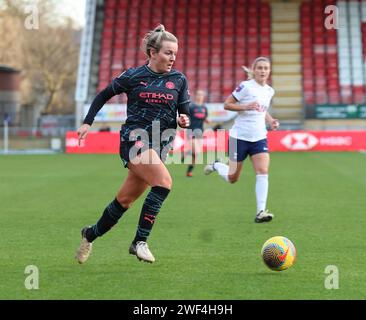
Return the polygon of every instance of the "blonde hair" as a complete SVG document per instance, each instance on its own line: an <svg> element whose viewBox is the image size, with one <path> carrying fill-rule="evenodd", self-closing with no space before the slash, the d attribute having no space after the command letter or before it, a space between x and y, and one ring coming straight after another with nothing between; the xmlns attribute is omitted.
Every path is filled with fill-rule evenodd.
<svg viewBox="0 0 366 320"><path fill-rule="evenodd" d="M242 66L243 69L246 73L249 80L252 79L253 79L254 75L253 71L255 68L258 62L262 61L267 62L270 64L271 64L271 62L269 58L265 57L257 57L253 62L251 68L245 67L247 66Z"/></svg>
<svg viewBox="0 0 366 320"><path fill-rule="evenodd" d="M171 33L165 30L165 29L164 25L160 24L157 27L147 33L143 38L141 47L143 51L149 59L151 56L151 49L155 49L158 53L159 52L162 46L162 42L165 41L170 41L176 43L178 43L178 39Z"/></svg>

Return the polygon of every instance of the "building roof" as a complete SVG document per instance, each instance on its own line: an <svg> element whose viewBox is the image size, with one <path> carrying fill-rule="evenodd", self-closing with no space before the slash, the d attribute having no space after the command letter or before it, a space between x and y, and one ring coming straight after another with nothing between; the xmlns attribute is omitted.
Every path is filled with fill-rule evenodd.
<svg viewBox="0 0 366 320"><path fill-rule="evenodd" d="M0 72L3 73L19 73L20 71L11 67L3 65L0 65Z"/></svg>

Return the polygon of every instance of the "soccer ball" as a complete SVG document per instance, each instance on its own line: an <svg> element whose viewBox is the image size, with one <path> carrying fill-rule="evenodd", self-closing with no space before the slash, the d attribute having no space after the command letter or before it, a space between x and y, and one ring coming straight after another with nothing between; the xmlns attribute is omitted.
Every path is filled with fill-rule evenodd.
<svg viewBox="0 0 366 320"><path fill-rule="evenodd" d="M261 251L261 255L264 262L270 269L276 271L280 271L285 270L289 268L295 263L296 257L296 251L295 247L291 241L285 237L281 236L276 236L267 240L264 244Z"/></svg>

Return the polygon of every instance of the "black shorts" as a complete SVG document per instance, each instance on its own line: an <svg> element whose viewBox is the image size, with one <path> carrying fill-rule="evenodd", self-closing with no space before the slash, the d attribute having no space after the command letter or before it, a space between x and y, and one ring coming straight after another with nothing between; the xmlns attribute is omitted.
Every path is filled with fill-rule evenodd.
<svg viewBox="0 0 366 320"><path fill-rule="evenodd" d="M172 144L169 142L162 142L159 149L150 145L149 142L143 142L142 140L130 141L125 141L121 139L120 144L120 149L119 151L121 160L122 160L124 167L128 167L128 163L134 158L139 155L146 150L151 149L155 150L158 155L163 162L165 162L168 154L172 147Z"/></svg>
<svg viewBox="0 0 366 320"><path fill-rule="evenodd" d="M260 153L268 153L268 150L267 139L263 139L258 141L253 142L232 138L234 137L229 137L229 159L232 161L239 162L243 161L247 158L248 154L250 156Z"/></svg>

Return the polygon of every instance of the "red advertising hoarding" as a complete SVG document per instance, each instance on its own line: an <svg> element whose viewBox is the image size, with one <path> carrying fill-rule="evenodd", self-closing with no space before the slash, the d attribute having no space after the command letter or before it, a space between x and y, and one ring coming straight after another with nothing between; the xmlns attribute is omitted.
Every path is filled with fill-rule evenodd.
<svg viewBox="0 0 366 320"><path fill-rule="evenodd" d="M270 131L268 137L270 151L359 151L366 150L366 131Z"/></svg>
<svg viewBox="0 0 366 320"><path fill-rule="evenodd" d="M366 151L366 131L270 131L268 135L269 150L282 152L297 151ZM119 152L119 132L90 132L85 140L83 141L81 146L78 146L78 141L76 132L67 132L66 139L66 153L109 153L113 154ZM221 152L227 150L227 145L228 131L219 130L217 131L206 131L204 134L204 151L214 151ZM174 151L181 151L189 148L186 137L185 131L179 131L174 142Z"/></svg>
<svg viewBox="0 0 366 320"><path fill-rule="evenodd" d="M78 136L76 132L69 131L66 135L66 144L65 142L66 149L66 153L100 153L113 154L119 152L119 132L89 132L85 140L82 141L80 147L78 144Z"/></svg>
<svg viewBox="0 0 366 320"><path fill-rule="evenodd" d="M81 142L81 146L78 145L78 140L77 133L69 131L66 135L66 153L108 153L113 154L119 152L119 138L120 140L119 132L92 132L88 133L87 138ZM216 151L225 152L227 149L228 132L223 130L217 131L217 132L210 130L204 132L204 146L203 144L204 151ZM178 131L173 146L173 152L186 150L190 148L188 141L187 143L186 131Z"/></svg>

